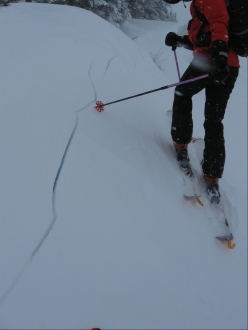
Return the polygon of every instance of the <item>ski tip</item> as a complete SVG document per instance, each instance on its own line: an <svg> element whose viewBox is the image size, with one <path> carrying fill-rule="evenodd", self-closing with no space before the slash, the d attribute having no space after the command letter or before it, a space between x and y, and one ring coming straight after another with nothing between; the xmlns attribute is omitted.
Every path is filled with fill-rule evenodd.
<svg viewBox="0 0 248 330"><path fill-rule="evenodd" d="M94 108L99 112L105 111L104 110L104 104L100 101L96 101L96 104Z"/></svg>
<svg viewBox="0 0 248 330"><path fill-rule="evenodd" d="M219 240L222 242L227 242L228 249L234 249L236 245L235 243L232 243L233 236L231 233L230 235L224 236L219 236L215 238Z"/></svg>

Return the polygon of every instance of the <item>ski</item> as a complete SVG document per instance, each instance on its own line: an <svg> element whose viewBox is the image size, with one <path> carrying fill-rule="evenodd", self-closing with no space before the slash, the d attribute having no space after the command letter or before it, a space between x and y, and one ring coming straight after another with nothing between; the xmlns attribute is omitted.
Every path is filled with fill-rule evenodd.
<svg viewBox="0 0 248 330"><path fill-rule="evenodd" d="M188 167L184 168L179 164L179 168L182 175L183 181L184 182L183 189L183 194L186 199L190 199L195 200L199 203L199 205L203 206L203 204L200 198L201 196L199 187L198 182L194 174L191 166L189 165ZM172 116L172 110L168 110L166 114L171 124Z"/></svg>
<svg viewBox="0 0 248 330"><path fill-rule="evenodd" d="M185 198L188 199L195 199L202 207L203 205L203 204L200 198L201 196L199 187L198 182L193 172L191 167L183 168L182 168L179 163L179 167L181 174L182 172L182 177L184 182L184 186L183 193Z"/></svg>
<svg viewBox="0 0 248 330"><path fill-rule="evenodd" d="M204 178L202 177L201 168L201 162L203 158L203 151L205 147L205 141L201 138L192 138L192 143L195 154L195 156L193 151L191 160L196 161L194 164L200 164L193 169L190 164L185 168L179 164L179 168L184 182L183 189L183 194L185 198L191 200L195 200L202 206L204 206L204 211L207 216L214 224L216 228L216 234L215 238L220 241L227 244L229 249L234 249L236 244L231 242L234 238L230 228L228 219L222 199L220 197L220 202L216 204L210 202L207 195L207 189L205 189L206 197L208 202L204 205L201 199L201 191L203 191L205 186ZM172 120L172 110L168 110L166 113L166 115L170 124ZM200 191L199 183L200 183L201 189Z"/></svg>
<svg viewBox="0 0 248 330"><path fill-rule="evenodd" d="M218 204L210 203L210 200L209 203L209 207L216 220L216 221L219 225L217 226L221 234L217 234L215 238L221 241L222 242L226 242L228 246L229 249L234 249L236 245L237 244L231 242L234 238L230 228L225 209L222 199L222 197L220 197L220 201ZM196 156L199 162L199 164L201 164L203 156L203 152L205 145L205 141L201 138L192 138L192 142L195 148ZM203 177L202 180L204 180Z"/></svg>

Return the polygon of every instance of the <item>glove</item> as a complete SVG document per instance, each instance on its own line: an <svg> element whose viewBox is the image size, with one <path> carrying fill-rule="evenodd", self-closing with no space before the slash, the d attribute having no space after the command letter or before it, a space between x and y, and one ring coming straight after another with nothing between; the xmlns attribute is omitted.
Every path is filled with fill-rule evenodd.
<svg viewBox="0 0 248 330"><path fill-rule="evenodd" d="M212 67L210 71L210 77L213 77L213 81L215 85L219 85L223 83L227 78L229 74L230 70L230 69L228 65L228 47L226 43L220 40L215 40L212 44L211 48L213 60L212 61Z"/></svg>
<svg viewBox="0 0 248 330"><path fill-rule="evenodd" d="M222 55L219 55L215 57L214 56L212 64L212 68L210 72L210 76L213 77L214 83L215 85L219 85L223 83L227 78L229 74L230 71L227 60L227 57Z"/></svg>
<svg viewBox="0 0 248 330"><path fill-rule="evenodd" d="M168 46L172 46L172 50L175 50L177 48L178 44L181 39L181 37L177 35L177 34L173 32L169 32L166 36L165 40L165 44Z"/></svg>

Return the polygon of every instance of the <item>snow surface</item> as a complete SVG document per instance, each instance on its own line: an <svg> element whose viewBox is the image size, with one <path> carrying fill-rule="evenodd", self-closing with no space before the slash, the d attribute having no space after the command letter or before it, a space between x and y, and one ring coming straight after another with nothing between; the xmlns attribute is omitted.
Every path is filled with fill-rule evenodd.
<svg viewBox="0 0 248 330"><path fill-rule="evenodd" d="M236 248L232 251L216 240L214 215L196 203L184 200L182 193L183 183L174 156L166 111L172 107L173 88L105 107L104 113L98 113L93 107L97 99L107 102L160 87L178 81L173 53L164 44L164 36L170 31L181 31L188 18L188 8L177 5L179 23L133 20L126 23L120 30L93 14L82 9L65 6L25 3L19 3L0 9L0 82L1 117L0 138L1 221L0 242L1 246L0 327L4 329L59 329L88 329L95 327L112 329L247 329L247 59L241 59L240 75L228 105L224 122L227 156L225 171L221 184L221 191L227 205L230 225L235 238ZM203 136L204 91L194 98L194 137ZM192 58L191 51L177 49L181 74ZM194 161L194 147L190 146L191 157ZM207 205L204 194L202 200Z"/></svg>

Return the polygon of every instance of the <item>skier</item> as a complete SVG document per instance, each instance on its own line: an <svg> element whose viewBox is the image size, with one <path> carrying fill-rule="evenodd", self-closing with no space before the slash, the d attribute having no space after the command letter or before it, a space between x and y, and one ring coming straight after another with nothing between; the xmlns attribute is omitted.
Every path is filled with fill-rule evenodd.
<svg viewBox="0 0 248 330"><path fill-rule="evenodd" d="M188 154L187 147L191 140L193 128L192 113L192 97L204 89L206 97L205 104L205 119L204 123L205 135L205 146L202 165L203 175L206 180L208 195L211 203L219 203L220 199L219 184L219 178L221 178L223 173L225 160L225 144L222 120L223 120L228 100L233 89L239 72L239 61L238 56L234 49L228 46L228 30L229 16L226 5L225 0L193 0L190 6L190 10L192 18L189 23L188 28L188 35L184 36L179 36L173 32L168 33L165 40L166 46L172 46L174 51L178 46L193 50L194 58L180 80L187 80L208 73L209 77L204 79L177 86L174 95L173 110L171 130L172 139L174 143L177 154L177 158L181 167L188 168L191 172ZM163 0L171 4L177 3L183 0Z"/></svg>

